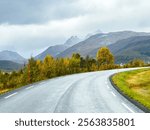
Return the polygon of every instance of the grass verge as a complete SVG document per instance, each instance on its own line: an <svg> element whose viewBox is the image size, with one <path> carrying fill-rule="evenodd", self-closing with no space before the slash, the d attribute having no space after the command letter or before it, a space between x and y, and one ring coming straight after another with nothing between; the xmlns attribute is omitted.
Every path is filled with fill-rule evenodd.
<svg viewBox="0 0 150 130"><path fill-rule="evenodd" d="M116 74L112 77L112 80L117 87L125 94L131 98L137 101L143 105L147 108L150 109L150 69L141 69L139 70L135 70L131 71L123 72Z"/></svg>

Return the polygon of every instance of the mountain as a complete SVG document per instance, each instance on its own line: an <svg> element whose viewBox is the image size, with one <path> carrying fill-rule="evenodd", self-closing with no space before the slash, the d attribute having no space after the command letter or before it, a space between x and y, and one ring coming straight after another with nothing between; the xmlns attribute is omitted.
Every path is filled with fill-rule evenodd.
<svg viewBox="0 0 150 130"><path fill-rule="evenodd" d="M54 57L55 57L68 48L72 46L81 41L77 36L71 36L64 44L52 46L49 47L44 51L40 54L35 57L35 59L38 59L43 60L48 54Z"/></svg>
<svg viewBox="0 0 150 130"><path fill-rule="evenodd" d="M68 48L67 47L66 45L54 45L56 46L51 46L49 47L44 51L35 57L35 59L38 59L43 60L48 54L54 57L58 54Z"/></svg>
<svg viewBox="0 0 150 130"><path fill-rule="evenodd" d="M103 32L99 29L94 32L90 33L88 33L85 37L85 39L87 39L94 35L99 34L101 34Z"/></svg>
<svg viewBox="0 0 150 130"><path fill-rule="evenodd" d="M118 41L124 39L125 39L136 36L141 36L150 35L147 33L140 32L126 31L122 31L118 32L104 33L101 33L94 35L83 41L65 50L56 56L59 57L69 57L73 54L71 53L80 53L83 57L84 55L84 57L88 55L94 57L95 57L97 50L102 46L107 46L111 44L113 44Z"/></svg>
<svg viewBox="0 0 150 130"><path fill-rule="evenodd" d="M4 61L5 60L15 62L21 64L23 64L27 62L28 61L16 52L5 50L6 51L1 51L0 54L0 61Z"/></svg>
<svg viewBox="0 0 150 130"><path fill-rule="evenodd" d="M121 40L117 42L116 43L109 46L108 46L113 54L115 55L116 62L119 63L124 63L129 62L129 61L134 59L137 58L143 59L143 60L148 62L149 60L150 62L150 36L138 36L136 37L132 37L127 39Z"/></svg>
<svg viewBox="0 0 150 130"><path fill-rule="evenodd" d="M72 36L63 44L66 45L68 47L70 47L76 44L77 43L78 43L82 40L80 39L76 36Z"/></svg>
<svg viewBox="0 0 150 130"><path fill-rule="evenodd" d="M10 61L5 60L1 60L0 63L0 70L10 71L14 70L18 70L22 68L24 66L21 64Z"/></svg>

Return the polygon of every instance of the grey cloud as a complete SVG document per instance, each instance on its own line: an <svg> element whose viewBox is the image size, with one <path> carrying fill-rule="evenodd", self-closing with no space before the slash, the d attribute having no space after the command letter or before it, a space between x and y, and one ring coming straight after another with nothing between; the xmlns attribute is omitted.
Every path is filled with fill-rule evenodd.
<svg viewBox="0 0 150 130"><path fill-rule="evenodd" d="M23 56L28 57L32 54L38 53L42 49L49 46L57 44L64 43L66 39L72 35L76 35L83 36L98 29L107 32L121 30L150 31L150 0L88 0L0 0L0 50L6 49L20 52Z"/></svg>
<svg viewBox="0 0 150 130"><path fill-rule="evenodd" d="M1 18L0 19L0 23L19 24L30 24L37 23L39 24L47 22L50 20L59 19L63 19L64 17L66 18L73 17L77 11L73 6L74 0L0 0L0 14Z"/></svg>

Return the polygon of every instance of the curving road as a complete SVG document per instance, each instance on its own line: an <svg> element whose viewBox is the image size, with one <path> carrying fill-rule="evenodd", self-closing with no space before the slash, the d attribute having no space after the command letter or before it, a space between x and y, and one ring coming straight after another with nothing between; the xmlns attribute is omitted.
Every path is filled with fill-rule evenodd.
<svg viewBox="0 0 150 130"><path fill-rule="evenodd" d="M78 74L67 76L52 79L28 86L22 88L6 94L1 96L0 97L0 112L3 113L10 113L8 112L17 113L69 113L124 113L139 113L144 112L138 108L127 100L116 91L111 85L109 80L109 76L115 73L123 71L132 70L130 69L121 69L119 70L111 70L95 72Z"/></svg>

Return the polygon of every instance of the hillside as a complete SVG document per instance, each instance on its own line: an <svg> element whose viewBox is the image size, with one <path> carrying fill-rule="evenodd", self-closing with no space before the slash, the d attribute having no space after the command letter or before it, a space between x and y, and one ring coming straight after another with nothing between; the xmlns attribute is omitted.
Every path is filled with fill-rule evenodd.
<svg viewBox="0 0 150 130"><path fill-rule="evenodd" d="M23 64L27 62L27 60L19 54L16 52L5 50L6 51L1 51L0 54L0 61L5 61L3 60L15 62L16 63Z"/></svg>
<svg viewBox="0 0 150 130"><path fill-rule="evenodd" d="M71 53L79 53L83 56L87 56L87 55L91 56L95 56L95 52L97 52L98 48L100 48L102 46L107 46L116 42L120 40L125 39L136 36L140 36L149 35L148 33L135 32L129 31L122 31L120 32L103 33L102 33L94 35L84 41L81 42L65 50L56 56L59 57L69 57L73 54Z"/></svg>
<svg viewBox="0 0 150 130"><path fill-rule="evenodd" d="M54 57L61 52L63 52L66 48L67 50L67 46L65 45L54 45L56 46L51 46L49 47L44 51L35 57L35 59L39 59L42 60L48 55L50 55Z"/></svg>
<svg viewBox="0 0 150 130"><path fill-rule="evenodd" d="M64 44L52 46L49 47L44 51L35 57L35 59L39 59L42 60L47 56L45 55L50 55L54 57L55 57L68 48L72 46L81 41L77 36L71 36Z"/></svg>
<svg viewBox="0 0 150 130"><path fill-rule="evenodd" d="M118 63L123 62L121 63L125 63L135 58L139 58L144 60L146 61L150 61L150 36L140 36L138 37L134 37L127 39L122 40L117 42L114 44L109 46L110 49L115 56L116 58L116 62Z"/></svg>
<svg viewBox="0 0 150 130"><path fill-rule="evenodd" d="M1 60L0 63L0 70L10 71L22 69L21 68L24 66L21 64L10 61L5 60Z"/></svg>

